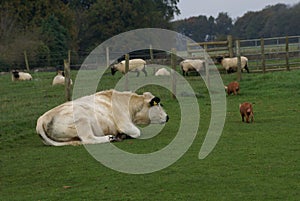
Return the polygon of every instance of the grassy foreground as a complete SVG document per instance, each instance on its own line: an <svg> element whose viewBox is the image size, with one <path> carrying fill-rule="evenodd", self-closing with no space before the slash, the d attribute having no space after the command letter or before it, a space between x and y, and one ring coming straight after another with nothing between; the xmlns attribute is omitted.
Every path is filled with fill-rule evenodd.
<svg viewBox="0 0 300 201"><path fill-rule="evenodd" d="M55 87L50 86L54 73L33 73L34 80L29 82L11 82L9 75L0 76L0 115L0 200L39 200L43 201L50 200L160 200L299 200L300 193L300 137L299 133L300 123L300 71L260 74L243 74L240 95L227 97L227 112L226 123L221 137L217 145L207 158L203 160L198 160L198 154L207 130L210 119L210 99L203 83L197 77L189 77L188 80L201 95L198 99L201 112L201 119L197 136L189 150L174 164L160 171L148 174L134 175L121 173L110 169L95 160L86 150L83 146L45 147L35 132L36 121L39 116L55 106L64 102L64 88L60 86ZM163 148L175 137L180 121L180 112L177 101L173 100L163 89L151 86L146 89L161 97L170 119L161 133L155 137L147 140L127 140L115 145L125 150L135 153L149 153ZM251 124L242 123L238 109L238 104L245 101L254 102L255 123ZM113 87L119 77L105 76L98 89L107 89ZM237 75L222 75L224 84L234 80ZM72 72L73 81L77 72Z"/></svg>

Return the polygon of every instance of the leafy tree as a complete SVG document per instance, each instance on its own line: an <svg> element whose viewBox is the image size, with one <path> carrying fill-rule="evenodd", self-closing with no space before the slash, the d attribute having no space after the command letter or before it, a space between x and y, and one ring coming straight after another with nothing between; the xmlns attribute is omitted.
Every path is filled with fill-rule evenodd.
<svg viewBox="0 0 300 201"><path fill-rule="evenodd" d="M152 27L170 28L170 22L179 11L177 7L178 0L148 0L144 1L136 0L111 0L38 0L34 1L16 0L1 0L0 7L0 63L6 63L23 65L21 53L16 54L14 50L17 46L21 47L22 51L26 49L29 55L38 59L37 65L47 65L40 60L48 58L59 60L60 63L64 57L68 49L74 50L80 54L90 50L108 38L120 33L137 28ZM52 64L56 65L57 61ZM39 49L41 53L38 55Z"/></svg>
<svg viewBox="0 0 300 201"><path fill-rule="evenodd" d="M154 1L150 0L145 1L135 0L105 0L101 1L95 1L86 12L85 20L88 24L83 29L85 33L80 39L80 47L85 50L93 48L108 38L120 33L134 29L141 28L151 27L166 28L170 28L169 21L173 19L174 15L179 13L179 10L176 5L179 0L158 0Z"/></svg>
<svg viewBox="0 0 300 201"><path fill-rule="evenodd" d="M228 15L227 13L222 12L218 14L218 16L215 21L216 21L216 25L215 26L217 35L220 37L218 38L226 36L230 33L233 26L233 24L232 20Z"/></svg>
<svg viewBox="0 0 300 201"><path fill-rule="evenodd" d="M300 3L293 6L288 6L284 4L279 4L272 6L268 6L260 11L254 12L248 12L244 15L240 17L233 24L233 20L229 17L227 13L221 12L215 20L212 16L208 18L208 27L206 24L205 20L203 20L205 16L191 17L184 20L179 20L172 23L173 29L190 37L196 41L202 41L207 40L207 37L203 38L206 33L210 33L205 36L218 36L214 39L220 40L224 40L229 33L238 38L247 39L265 37L273 37L291 35L300 35L300 25L299 21L300 17Z"/></svg>
<svg viewBox="0 0 300 201"><path fill-rule="evenodd" d="M50 58L52 62L52 64L56 65L62 63L63 59L67 57L68 46L68 42L69 38L67 29L59 23L58 19L53 15L50 15L49 17L44 20L43 19L41 30L41 36L42 40L52 53L57 53L55 54L51 54Z"/></svg>
<svg viewBox="0 0 300 201"><path fill-rule="evenodd" d="M193 17L186 19L177 21L173 23L173 29L191 38L196 41L204 41L207 37L211 37L215 35L215 21L213 17L210 17L208 20L206 16L199 15L198 17Z"/></svg>
<svg viewBox="0 0 300 201"><path fill-rule="evenodd" d="M296 35L300 34L299 30L300 26L299 20L300 16L300 4L290 7L284 4L279 4L272 6L268 6L261 11L253 12L249 12L247 13L236 21L233 28L232 33L234 36L247 39L252 38L269 37L273 37L289 35Z"/></svg>

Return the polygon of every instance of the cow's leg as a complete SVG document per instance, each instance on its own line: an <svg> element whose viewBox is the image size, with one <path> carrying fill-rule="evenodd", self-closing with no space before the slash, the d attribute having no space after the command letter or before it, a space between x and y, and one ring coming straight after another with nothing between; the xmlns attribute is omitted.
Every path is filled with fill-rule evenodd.
<svg viewBox="0 0 300 201"><path fill-rule="evenodd" d="M91 124L93 124L93 123L87 120L81 120L81 121L77 123L76 128L77 128L78 136L83 144L93 144L104 143L114 141L114 136L112 135L104 135L101 129L102 128L96 128L93 129ZM98 133L93 133L96 131Z"/></svg>
<svg viewBox="0 0 300 201"><path fill-rule="evenodd" d="M116 140L115 137L116 136L111 135L108 135L104 136L87 136L81 137L82 144L97 144L111 142Z"/></svg>
<svg viewBox="0 0 300 201"><path fill-rule="evenodd" d="M126 139L131 139L133 138L127 135L122 133L122 135L120 132L119 135L118 133L116 137L115 135L115 139L112 140L115 142L120 142Z"/></svg>
<svg viewBox="0 0 300 201"><path fill-rule="evenodd" d="M140 135L140 131L134 124L130 123L128 124L127 124L125 128L122 129L122 132L127 135L133 138L138 138Z"/></svg>

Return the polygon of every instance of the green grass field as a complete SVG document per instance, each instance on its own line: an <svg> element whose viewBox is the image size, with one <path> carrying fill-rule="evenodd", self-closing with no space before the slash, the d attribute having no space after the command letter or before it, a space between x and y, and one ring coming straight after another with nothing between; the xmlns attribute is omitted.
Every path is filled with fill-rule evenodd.
<svg viewBox="0 0 300 201"><path fill-rule="evenodd" d="M210 101L207 90L199 77L188 77L189 81L197 93L202 94L198 98L201 115L197 137L187 152L174 164L160 171L152 173L139 175L124 174L110 169L95 160L86 150L83 146L50 147L43 145L35 130L37 118L45 112L65 101L63 86L52 87L51 83L55 73L33 73L34 80L26 82L11 82L10 75L0 75L0 86L1 92L0 105L0 152L0 200L6 201L21 200L39 200L43 201L66 200L140 200L144 201L165 200L239 200L299 200L300 194L300 137L299 133L300 123L300 70L290 72L276 72L264 74L242 74L241 89L240 95L227 97L227 113L225 126L221 137L215 149L203 160L198 160L198 154L210 122ZM159 150L169 144L176 134L180 120L180 112L177 101L173 99L167 91L159 87L148 86L138 91L148 90L161 98L170 120L160 134L148 140L126 140L115 144L122 149L135 153L148 153ZM242 123L238 109L239 103L246 101L254 102L255 123L251 124ZM113 88L120 77L120 73L117 77L104 76L98 90ZM224 85L236 79L236 75L222 75ZM76 72L72 70L72 77L75 82Z"/></svg>

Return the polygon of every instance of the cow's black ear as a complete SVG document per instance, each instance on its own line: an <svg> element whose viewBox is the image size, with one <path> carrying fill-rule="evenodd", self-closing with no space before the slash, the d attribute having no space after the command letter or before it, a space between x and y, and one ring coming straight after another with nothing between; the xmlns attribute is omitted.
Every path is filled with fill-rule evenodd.
<svg viewBox="0 0 300 201"><path fill-rule="evenodd" d="M150 106L154 106L158 104L160 102L160 98L156 97L154 97L150 102Z"/></svg>

